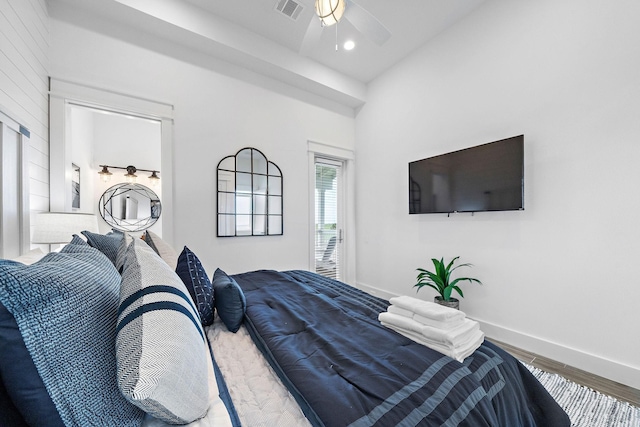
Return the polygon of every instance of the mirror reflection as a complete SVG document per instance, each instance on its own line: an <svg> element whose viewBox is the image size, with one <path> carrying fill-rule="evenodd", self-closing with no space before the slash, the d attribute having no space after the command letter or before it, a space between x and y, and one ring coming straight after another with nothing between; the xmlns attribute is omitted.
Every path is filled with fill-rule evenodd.
<svg viewBox="0 0 640 427"><path fill-rule="evenodd" d="M104 192L99 201L99 210L102 217L109 225L118 230L129 232L135 232L145 230L150 227L159 219L162 208L160 200L157 194L152 190L144 185L132 183L120 183L111 187Z"/></svg>

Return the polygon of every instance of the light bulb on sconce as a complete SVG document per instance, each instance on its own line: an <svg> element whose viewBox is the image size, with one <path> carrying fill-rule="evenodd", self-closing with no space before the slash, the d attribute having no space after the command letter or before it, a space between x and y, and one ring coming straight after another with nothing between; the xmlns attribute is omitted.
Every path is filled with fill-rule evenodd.
<svg viewBox="0 0 640 427"><path fill-rule="evenodd" d="M108 170L107 166L103 165L99 165L102 167L102 170L98 172L99 175L103 182L105 182L105 183L110 181L112 173Z"/></svg>
<svg viewBox="0 0 640 427"><path fill-rule="evenodd" d="M149 177L150 184L152 187L156 187L159 183L160 179L158 175L156 174L160 172L154 171L152 171L152 173Z"/></svg>
<svg viewBox="0 0 640 427"><path fill-rule="evenodd" d="M133 166L127 166L126 169L127 170L127 174L125 174L125 178L126 182L131 183L135 183L137 179L137 174L136 176L137 169Z"/></svg>

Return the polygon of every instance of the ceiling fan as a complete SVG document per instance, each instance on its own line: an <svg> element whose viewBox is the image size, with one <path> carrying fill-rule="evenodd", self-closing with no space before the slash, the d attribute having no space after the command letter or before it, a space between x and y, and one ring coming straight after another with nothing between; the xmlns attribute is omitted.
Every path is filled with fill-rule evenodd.
<svg viewBox="0 0 640 427"><path fill-rule="evenodd" d="M321 27L312 22L307 33L307 37L313 37L313 34L320 32L310 27L320 28L336 24L343 18L347 20L361 33L370 40L380 46L384 44L391 36L390 31L372 14L352 0L315 0L315 12L321 22Z"/></svg>

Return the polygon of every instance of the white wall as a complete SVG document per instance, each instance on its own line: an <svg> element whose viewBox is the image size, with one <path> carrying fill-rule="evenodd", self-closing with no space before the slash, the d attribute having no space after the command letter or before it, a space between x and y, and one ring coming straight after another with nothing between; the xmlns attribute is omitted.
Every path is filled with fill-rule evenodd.
<svg viewBox="0 0 640 427"><path fill-rule="evenodd" d="M469 316L482 320L485 331L492 336L638 388L640 384L640 342L635 331L640 323L640 288L636 279L640 241L639 212L640 154L640 58L635 49L640 43L640 3L636 1L490 1L469 17L375 81L369 86L369 101L357 116L357 278L363 288L377 288L383 294L415 294L415 268L431 266L430 257L460 257L475 266L463 273L481 279L485 286L465 285L461 307ZM525 211L448 215L408 215L408 162L520 134L525 134ZM435 293L421 289L419 297L430 300Z"/></svg>
<svg viewBox="0 0 640 427"><path fill-rule="evenodd" d="M69 106L70 133L71 137L69 154L70 162L66 165L65 169L70 171L72 163L80 168L80 208L73 211L87 213L97 213L97 207L94 201L94 179L97 175L97 171L92 168L94 153L94 122L93 118L94 114L90 110L82 108ZM69 181L67 188L71 185ZM71 204L71 200L69 200L69 207Z"/></svg>
<svg viewBox="0 0 640 427"><path fill-rule="evenodd" d="M106 114L94 112L94 152L93 165L96 175L100 169L99 164L122 166L134 165L138 168L152 170L160 170L161 164L160 122L146 119L130 117L118 114ZM124 176L127 170L113 169L112 182L124 182L120 178ZM147 179L150 173L140 171L138 175L138 182L144 185L151 185Z"/></svg>
<svg viewBox="0 0 640 427"><path fill-rule="evenodd" d="M79 212L91 213L99 216L99 201L104 192L114 185L126 182L124 175L127 170L110 168L111 176L109 182L104 182L98 173L101 169L100 164L125 167L131 164L141 169L156 170L161 171L161 125L159 121L151 120L74 105L68 105L68 126L71 137L65 170L69 177L72 163L80 167L81 177L81 202ZM136 182L148 187L158 195L162 195L162 184L153 185L149 178L150 172L138 171ZM162 237L162 215L149 229ZM99 219L99 230L105 234L113 227ZM70 187L70 182L66 182L65 188ZM66 206L72 202L67 200Z"/></svg>
<svg viewBox="0 0 640 427"><path fill-rule="evenodd" d="M52 76L143 98L164 102L174 106L174 184L175 247L179 250L186 244L196 252L211 276L217 266L231 273L260 268L286 269L291 268L309 268L309 209L307 140L325 142L349 149L354 146L354 119L301 101L269 89L281 86L265 78L254 76L255 85L229 76L232 66L172 44L167 41L150 38L131 29L103 23L86 22L88 27L101 29L102 35L58 18L52 12ZM282 169L284 180L284 236L216 238L216 165L223 157L234 154L246 145L257 148ZM179 52L186 60L178 60L159 52ZM123 41L119 37L141 42L145 48ZM246 77L247 70L237 69L235 74ZM225 74L215 72L218 68L226 70Z"/></svg>
<svg viewBox="0 0 640 427"><path fill-rule="evenodd" d="M640 204L637 194L640 123L635 116L640 107L639 58L630 49L640 41L636 26L640 13L637 2L565 1L514 2L492 1L369 86L369 101L355 120L329 111L265 88L283 86L189 50L109 23L79 27L55 18L52 24L52 76L174 104L175 246L189 245L200 256L209 272L219 266L233 273L255 268L305 268L308 264L308 212L306 140L327 142L352 150L357 134L357 190L358 280L363 287L380 290L382 294L414 294L415 267L427 265L431 256L462 256L462 261L476 264L471 273L485 282L484 286L467 286L463 309L480 320L489 335L640 388L639 362L640 342L632 337L640 316L635 306L640 294L633 275L640 235L633 217ZM408 215L407 162L521 133L526 137L526 211L467 215ZM285 236L223 239L215 237L215 166L219 160L245 146L256 146L281 168L284 174ZM433 295L421 290L419 296L430 299ZM183 58L176 61L162 51ZM86 29L96 27L103 35Z"/></svg>
<svg viewBox="0 0 640 427"><path fill-rule="evenodd" d="M45 0L6 0L0 2L0 68L0 110L31 131L29 156L30 166L30 204L32 212L49 211L49 194L48 103L49 45L49 17Z"/></svg>
<svg viewBox="0 0 640 427"><path fill-rule="evenodd" d="M110 169L112 176L108 182L104 182L99 178L100 164L125 167L131 165L141 169L158 170L162 178L161 157L161 125L159 121L137 118L116 114L108 114L92 112L94 126L93 141L94 153L91 172L95 178L94 185L92 193L94 212L99 215L98 206L100 198L105 191L116 184L126 182L124 175L127 170L117 169ZM161 197L162 193L162 179L155 187L148 178L151 173L138 170L136 183L146 186ZM149 230L162 237L162 225L163 219L162 215ZM105 221L100 221L100 228L102 232L110 231L111 227Z"/></svg>

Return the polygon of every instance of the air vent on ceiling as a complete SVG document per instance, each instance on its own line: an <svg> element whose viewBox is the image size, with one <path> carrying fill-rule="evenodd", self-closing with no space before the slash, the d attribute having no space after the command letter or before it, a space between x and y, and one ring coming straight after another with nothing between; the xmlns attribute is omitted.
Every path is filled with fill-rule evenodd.
<svg viewBox="0 0 640 427"><path fill-rule="evenodd" d="M279 12L288 17L296 21L304 7L299 3L293 0L278 0L275 9Z"/></svg>

